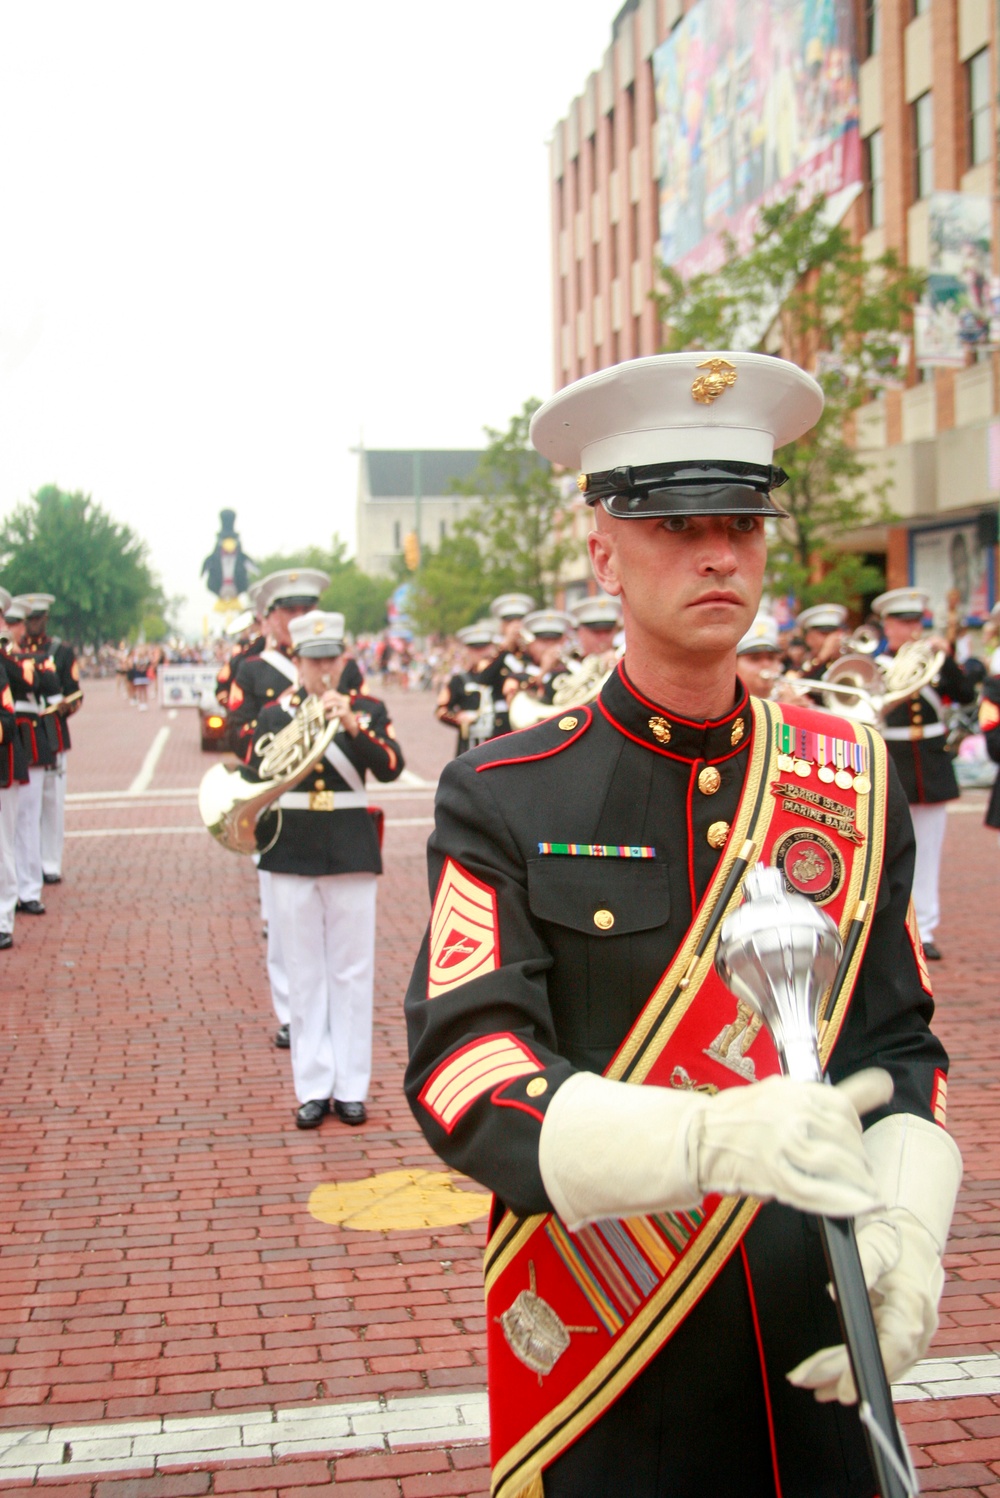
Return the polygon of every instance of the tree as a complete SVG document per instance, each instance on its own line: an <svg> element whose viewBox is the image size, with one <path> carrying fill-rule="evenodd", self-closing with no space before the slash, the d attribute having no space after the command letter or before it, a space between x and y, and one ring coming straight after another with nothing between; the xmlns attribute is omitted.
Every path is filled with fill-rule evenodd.
<svg viewBox="0 0 1000 1498"><path fill-rule="evenodd" d="M361 571L355 559L346 557L346 543L334 534L329 551L314 545L289 554L273 554L258 561L258 577L264 577L274 571L298 567L317 568L329 574L332 582L317 601L320 608L345 614L345 628L353 634L378 632L386 626L386 605L393 586L391 579L373 577Z"/></svg>
<svg viewBox="0 0 1000 1498"><path fill-rule="evenodd" d="M492 598L515 587L511 574L501 569L487 568L475 536L459 530L457 534L443 538L437 549L424 548L420 572L414 582L409 614L417 633L446 636L486 614Z"/></svg>
<svg viewBox="0 0 1000 1498"><path fill-rule="evenodd" d="M51 611L51 629L80 645L123 639L141 623L145 614L163 612L165 602L160 585L149 567L146 543L128 526L116 521L87 495L79 491L67 492L48 484L19 506L0 524L0 578L10 593L49 592L56 596Z"/></svg>
<svg viewBox="0 0 1000 1498"><path fill-rule="evenodd" d="M540 402L529 399L503 432L486 427L489 444L472 476L455 485L455 490L480 500L456 526L458 534L475 539L494 595L509 587L529 594L540 603L551 598L567 560L579 551L579 543L571 539L565 524L566 505L549 464L536 453L529 441L530 420Z"/></svg>
<svg viewBox="0 0 1000 1498"><path fill-rule="evenodd" d="M738 257L733 239L726 240L726 262L716 271L684 279L668 265L659 267L665 289L656 296L660 318L669 328L666 351L711 348L773 352L775 338L784 354L807 369L814 366L826 398L824 414L810 433L781 449L777 459L790 478L775 496L791 517L780 524L770 559L770 582L776 592L794 594L802 607L821 600L851 603L882 585L882 573L834 544L845 533L893 518L885 485L867 485L868 463L850 442L853 416L884 384L898 357L900 336L909 326L912 309L925 277L902 264L894 250L868 261L846 227L826 222L822 197L802 209L794 197L764 208L749 251Z"/></svg>

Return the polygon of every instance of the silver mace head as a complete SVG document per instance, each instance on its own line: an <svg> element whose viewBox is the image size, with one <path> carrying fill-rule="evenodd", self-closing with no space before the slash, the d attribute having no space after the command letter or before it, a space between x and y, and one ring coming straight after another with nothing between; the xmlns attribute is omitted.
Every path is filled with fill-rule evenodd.
<svg viewBox="0 0 1000 1498"><path fill-rule="evenodd" d="M787 891L782 871L759 863L744 879L743 902L723 921L715 958L716 971L738 999L746 1003L763 1021L777 1049L783 1073L801 1081L820 1080L822 1073L817 1044L819 1006L835 975L843 946L837 927L826 912L801 895Z"/></svg>

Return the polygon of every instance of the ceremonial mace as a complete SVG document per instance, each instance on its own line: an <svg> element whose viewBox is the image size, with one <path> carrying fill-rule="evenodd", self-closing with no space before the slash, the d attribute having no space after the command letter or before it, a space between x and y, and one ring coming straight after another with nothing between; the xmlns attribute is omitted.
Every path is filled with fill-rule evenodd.
<svg viewBox="0 0 1000 1498"><path fill-rule="evenodd" d="M842 985L862 926L856 919L845 951L838 929L827 913L801 895L788 892L781 871L759 864L744 879L744 901L723 921L715 961L716 970L733 993L759 1016L775 1044L783 1074L801 1082L824 1080L818 1049L818 1022L821 1001L830 987L831 1010ZM872 1467L881 1498L912 1498L919 1490L908 1449L897 1422L856 1241L853 1219L818 1219L827 1263L835 1290L838 1315L859 1398L859 1410Z"/></svg>

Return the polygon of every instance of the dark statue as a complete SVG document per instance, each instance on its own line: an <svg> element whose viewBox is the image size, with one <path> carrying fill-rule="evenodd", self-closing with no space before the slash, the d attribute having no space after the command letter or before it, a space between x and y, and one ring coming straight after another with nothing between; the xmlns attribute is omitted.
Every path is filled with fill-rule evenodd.
<svg viewBox="0 0 1000 1498"><path fill-rule="evenodd" d="M205 578L208 589L223 600L234 599L246 590L251 579L257 572L256 564L243 550L235 525L236 512L231 509L222 509L220 513L221 527L217 537L215 548L202 564L201 573Z"/></svg>

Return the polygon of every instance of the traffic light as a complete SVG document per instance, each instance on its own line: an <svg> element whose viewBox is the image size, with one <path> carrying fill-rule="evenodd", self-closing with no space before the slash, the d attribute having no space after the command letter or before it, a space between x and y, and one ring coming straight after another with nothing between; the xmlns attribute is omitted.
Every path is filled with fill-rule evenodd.
<svg viewBox="0 0 1000 1498"><path fill-rule="evenodd" d="M403 549L405 562L409 571L414 572L420 567L420 544L417 534L412 531L405 536Z"/></svg>

